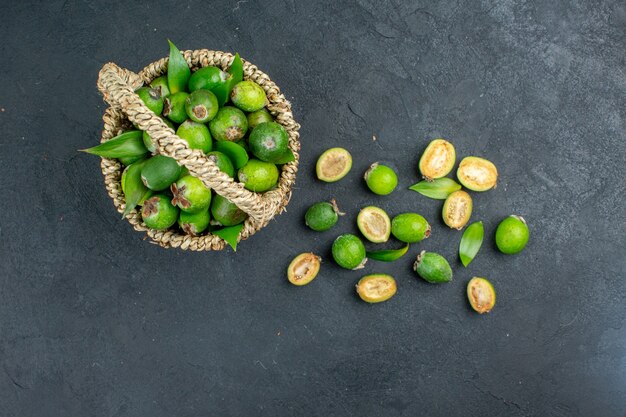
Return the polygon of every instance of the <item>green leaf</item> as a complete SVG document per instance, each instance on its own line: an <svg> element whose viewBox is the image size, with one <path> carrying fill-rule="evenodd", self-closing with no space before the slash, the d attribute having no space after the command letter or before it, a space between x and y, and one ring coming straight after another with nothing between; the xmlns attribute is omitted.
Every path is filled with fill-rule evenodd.
<svg viewBox="0 0 626 417"><path fill-rule="evenodd" d="M233 249L235 252L237 249L237 241L239 234L244 226L241 222L240 224L223 228L219 230L214 231L211 233L215 235L226 241Z"/></svg>
<svg viewBox="0 0 626 417"><path fill-rule="evenodd" d="M291 162L295 160L295 156L291 150L287 148L287 152L282 157L277 159L274 163L279 164L285 164L289 162Z"/></svg>
<svg viewBox="0 0 626 417"><path fill-rule="evenodd" d="M80 150L80 151L108 158L130 158L142 156L148 153L142 139L142 131L138 130L131 130L121 134L114 138L101 144L91 148Z"/></svg>
<svg viewBox="0 0 626 417"><path fill-rule="evenodd" d="M248 154L244 148L240 145L236 143L228 141L218 141L214 143L213 150L221 152L225 154L231 161L235 169L239 169L245 165L248 162L249 158Z"/></svg>
<svg viewBox="0 0 626 417"><path fill-rule="evenodd" d="M240 57L238 53L236 53L232 62L226 72L229 74L226 82L220 84L211 90L215 94L220 108L229 100L231 90L235 85L243 80L243 65Z"/></svg>
<svg viewBox="0 0 626 417"><path fill-rule="evenodd" d="M238 53L236 53L230 66L227 71L228 73L232 75L231 84L231 88L236 84L243 80L243 64L240 57Z"/></svg>
<svg viewBox="0 0 626 417"><path fill-rule="evenodd" d="M473 223L467 227L463 234L459 248L459 253L461 261L466 268L472 261L478 252L482 244L484 235L484 228L482 222L481 221Z"/></svg>
<svg viewBox="0 0 626 417"><path fill-rule="evenodd" d="M371 259L386 262L392 262L400 258L405 255L409 248L409 243L405 247L398 249L387 250L371 251L366 252L366 256Z"/></svg>
<svg viewBox="0 0 626 417"><path fill-rule="evenodd" d="M170 51L168 64L167 77L169 89L171 94L186 90L187 84L191 74L190 68L182 54L174 44L169 40Z"/></svg>
<svg viewBox="0 0 626 417"><path fill-rule="evenodd" d="M434 199L445 200L448 196L450 194L461 189L461 185L452 179L444 177L430 181L424 180L408 188L427 197Z"/></svg>
<svg viewBox="0 0 626 417"><path fill-rule="evenodd" d="M121 183L124 194L126 206L123 215L124 216L128 215L140 202L149 191L147 187L143 183L141 177L141 171L145 161L141 161L132 164L125 169L122 175Z"/></svg>

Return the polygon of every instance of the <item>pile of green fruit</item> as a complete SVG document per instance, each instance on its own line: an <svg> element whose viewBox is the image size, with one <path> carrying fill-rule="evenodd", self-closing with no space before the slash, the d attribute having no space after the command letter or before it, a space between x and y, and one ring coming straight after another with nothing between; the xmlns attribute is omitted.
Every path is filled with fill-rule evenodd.
<svg viewBox="0 0 626 417"><path fill-rule="evenodd" d="M463 186L471 191L482 192L496 187L498 174L495 164L485 159L472 156L464 158L460 163L456 173L460 184L447 176L456 164L456 154L454 146L444 139L436 139L429 144L419 161L419 169L424 180L408 188L427 197L445 201L442 208L443 221L451 228L461 230L468 224L472 213L473 202L469 193L462 190ZM353 234L345 234L337 237L332 246L332 255L335 262L343 268L355 270L363 268L368 259L387 262L395 261L406 254L410 244L419 242L429 237L432 231L430 223L419 213L401 213L391 219L385 211L375 206L369 206L361 209L357 217L357 225L363 237L373 243L385 243L392 236L406 245L399 249L367 251L360 237ZM512 214L500 222L495 233L495 242L501 253L515 254L523 250L529 240L529 230L524 218ZM324 152L317 161L316 172L319 179L326 182L335 182L347 175L352 166L352 155L344 148L331 148ZM398 291L395 279L388 274L368 274L360 279L356 286L357 293L365 302L376 303L390 299ZM447 260L438 253L421 251L413 265L414 271L426 281L435 284L450 282L454 274ZM311 206L305 214L306 225L314 231L322 232L331 229L337 222L341 213L334 199L330 202L318 202ZM297 256L288 267L288 281L299 286L309 284L317 275L320 269L321 258L313 253L304 253ZM471 307L480 314L489 312L495 305L496 295L492 284L484 278L474 277L467 284L467 294ZM393 169L380 163L373 163L365 173L364 180L371 191L379 195L388 195L394 191L398 182L397 176ZM459 245L459 257L464 266L468 265L478 253L483 241L484 231L482 221L473 223L465 229Z"/></svg>
<svg viewBox="0 0 626 417"><path fill-rule="evenodd" d="M276 122L266 108L268 102L265 91L255 82L243 79L243 64L237 53L227 71L214 66L206 66L192 72L180 51L171 41L167 73L135 91L144 104L193 149L201 150L220 170L251 191L262 193L274 188L278 183L280 166L295 159L289 147L289 136L284 127ZM196 236L208 230L221 236L220 231L231 226L224 235L237 235L247 215L232 202L213 192L172 158L158 154L157 145L145 130L129 130L108 141L84 151L104 157L117 159L126 167L120 180L126 204L124 216L140 205L142 219L147 227L158 230L165 230L177 225L185 233Z"/></svg>

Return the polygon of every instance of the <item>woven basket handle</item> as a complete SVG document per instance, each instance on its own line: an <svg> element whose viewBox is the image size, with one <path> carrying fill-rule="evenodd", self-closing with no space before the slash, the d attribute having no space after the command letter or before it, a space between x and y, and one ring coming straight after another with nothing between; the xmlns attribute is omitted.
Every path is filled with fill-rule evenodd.
<svg viewBox="0 0 626 417"><path fill-rule="evenodd" d="M146 107L144 103L133 91L143 85L143 79L137 74L122 68L113 63L106 63L100 71L97 85L105 100L113 107L121 109L136 126L147 132L156 143L158 153L175 159L181 165L186 167L192 175L200 179L203 184L234 203L256 221L264 224L273 216L277 202L264 199L261 195L248 190L224 173L200 150L191 150L188 146L187 142L179 138L162 120Z"/></svg>

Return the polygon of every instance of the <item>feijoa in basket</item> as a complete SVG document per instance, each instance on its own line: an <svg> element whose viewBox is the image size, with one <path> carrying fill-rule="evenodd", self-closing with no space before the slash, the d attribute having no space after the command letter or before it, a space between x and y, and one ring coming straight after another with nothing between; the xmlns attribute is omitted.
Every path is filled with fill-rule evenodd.
<svg viewBox="0 0 626 417"><path fill-rule="evenodd" d="M137 74L111 63L104 65L99 74L98 88L110 106L103 115L104 127L100 145L84 150L102 157L101 166L107 190L117 209L139 231L143 231L156 243L163 247L175 247L187 250L220 250L248 238L284 210L290 198L298 167L299 125L293 118L290 104L269 77L252 64L241 59L239 55L205 49L181 52L170 42L170 56L150 64ZM249 141L253 136L254 147Z"/></svg>

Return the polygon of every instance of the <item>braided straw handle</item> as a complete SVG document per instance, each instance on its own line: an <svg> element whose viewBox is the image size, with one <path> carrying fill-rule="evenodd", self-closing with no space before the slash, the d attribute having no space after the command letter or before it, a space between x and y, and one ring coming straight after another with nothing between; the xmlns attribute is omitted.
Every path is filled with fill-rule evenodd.
<svg viewBox="0 0 626 417"><path fill-rule="evenodd" d="M119 67L112 63L105 64L99 74L98 87L105 99L110 105L103 116L104 126L102 142L109 140L122 131L128 119L141 129L147 131L157 144L157 152L175 159L206 185L234 203L249 215L238 237L238 241L245 240L262 228L276 215L284 210L290 199L298 168L300 143L298 130L300 126L293 118L291 106L274 82L254 65L242 59L245 79L254 81L265 90L269 103L267 108L277 122L285 128L289 136L289 146L296 159L282 166L277 188L261 194L250 192L218 169L201 151L189 149L186 141L182 140L153 113L133 91L167 72L168 58L163 58L148 65L137 74ZM187 235L172 229L162 231L146 227L139 213L133 210L126 218L136 231L145 232L151 240L163 247L199 251L224 249L226 241L210 233L198 236ZM102 158L101 165L108 193L120 214L124 211L125 205L120 183L122 167L116 160ZM214 65L225 70L233 60L233 54L202 49L181 52L192 69Z"/></svg>

